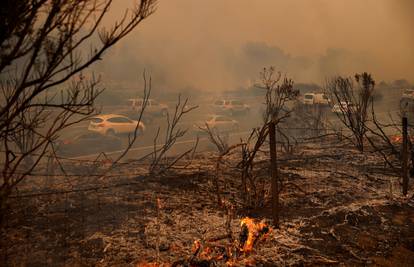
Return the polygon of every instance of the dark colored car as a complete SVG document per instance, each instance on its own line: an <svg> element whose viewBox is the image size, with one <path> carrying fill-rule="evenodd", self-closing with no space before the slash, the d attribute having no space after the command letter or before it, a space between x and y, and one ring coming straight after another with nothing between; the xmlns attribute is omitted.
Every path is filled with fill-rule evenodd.
<svg viewBox="0 0 414 267"><path fill-rule="evenodd" d="M122 140L118 137L110 135L104 135L97 133L92 132L88 132L77 136L73 138L69 139L62 140L58 142L57 150L57 154L61 156L76 156L89 154L119 150L122 148Z"/></svg>

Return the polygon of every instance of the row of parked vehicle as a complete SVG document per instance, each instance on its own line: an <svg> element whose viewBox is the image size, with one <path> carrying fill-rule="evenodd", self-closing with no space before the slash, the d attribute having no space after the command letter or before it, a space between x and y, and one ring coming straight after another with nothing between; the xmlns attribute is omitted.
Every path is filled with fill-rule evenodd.
<svg viewBox="0 0 414 267"><path fill-rule="evenodd" d="M108 151L120 150L122 147L122 141L121 136L131 134L137 131L138 136L142 135L146 130L146 124L151 123L155 117L162 117L168 115L168 105L159 102L153 99L149 99L146 105L144 114L140 121L138 121L144 103L143 99L136 98L134 99L128 99L124 108L118 110L116 114L103 114L91 118L87 129L88 131L71 138L65 139L58 142L58 154L65 156L70 156ZM238 121L226 115L246 114L250 110L249 106L237 100L219 100L214 103L214 111L218 114L207 115L206 119L194 123L190 129L197 133L204 132L207 127L214 131L225 132L235 131L240 128Z"/></svg>
<svg viewBox="0 0 414 267"><path fill-rule="evenodd" d="M308 105L324 105L329 106L331 103L331 101L327 95L323 93L306 93L302 96L304 97L301 99L303 104Z"/></svg>
<svg viewBox="0 0 414 267"><path fill-rule="evenodd" d="M88 127L88 131L72 139L68 139L60 142L59 146L61 154L68 155L77 154L74 152L85 153L95 153L101 151L109 151L121 149L122 145L122 140L119 136L131 134L137 131L138 136L142 135L146 130L148 124L152 123L155 117L167 116L169 108L168 105L159 102L153 99L149 99L146 106L144 115L139 123L138 120L143 103L143 99L137 98L126 100L126 106L118 111L114 114L104 114L91 118ZM211 114L206 114L204 119L193 123L193 125L189 125L191 130L198 134L205 132L206 128L223 133L227 133L241 129L237 117L245 115L251 111L251 107L240 100L234 99L218 99L210 106L209 110ZM324 93L305 93L300 102L305 105L321 105L331 107L331 101ZM332 108L332 112L339 113L349 108L353 104L344 102L336 103Z"/></svg>
<svg viewBox="0 0 414 267"><path fill-rule="evenodd" d="M83 154L88 154L118 150L122 149L122 140L119 135L125 134L129 134L137 132L138 135L143 134L146 128L143 122L139 122L122 115L114 114L105 114L91 118L88 127L88 131L71 138L58 142L57 147L58 154L65 156L71 156Z"/></svg>
<svg viewBox="0 0 414 267"><path fill-rule="evenodd" d="M331 110L334 113L340 113L345 112L345 113L349 111L353 105L352 103L344 101L340 101L340 102L333 105L331 100L326 94L322 93L305 93L301 99L301 103L305 105L316 105L328 107L332 107Z"/></svg>
<svg viewBox="0 0 414 267"><path fill-rule="evenodd" d="M354 105L352 102L341 101L332 105L330 100L325 94L321 93L308 93L303 95L302 104L316 104L321 105L332 106L331 112L336 113L349 112ZM414 89L404 89L400 99L400 107L405 109L414 110ZM374 101L377 101L383 98L383 94L380 92L376 92L373 96ZM412 113L411 110L409 115Z"/></svg>
<svg viewBox="0 0 414 267"><path fill-rule="evenodd" d="M225 114L233 116L234 115L242 115L247 113L250 112L250 106L246 104L240 100L229 100L224 99L220 100L216 100L214 103L214 109L216 113L221 114Z"/></svg>

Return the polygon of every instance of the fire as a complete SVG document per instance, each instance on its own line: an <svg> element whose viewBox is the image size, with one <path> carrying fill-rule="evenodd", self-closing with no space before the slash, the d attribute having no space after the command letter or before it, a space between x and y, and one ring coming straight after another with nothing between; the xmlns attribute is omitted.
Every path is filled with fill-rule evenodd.
<svg viewBox="0 0 414 267"><path fill-rule="evenodd" d="M214 266L210 264L221 263L225 263L225 266L231 267L236 266L256 266L256 260L249 258L249 254L258 244L269 236L271 229L264 221L259 221L245 216L240 222L241 229L238 240L233 238L232 234L226 235L221 235L217 238L203 239L198 239L193 242L191 250L191 256L172 263L150 262L142 262L137 264L136 267L167 267L176 266L179 261L180 265L179 266ZM162 204L160 199L157 199L157 204L160 208ZM231 241L227 243L225 240Z"/></svg>
<svg viewBox="0 0 414 267"><path fill-rule="evenodd" d="M267 224L266 224L262 221L257 223L251 218L245 217L247 218L242 219L241 222L241 226L242 230L240 234L241 249L240 250L246 253L252 251L254 244L258 241L262 239L266 238L270 230L270 229Z"/></svg>
<svg viewBox="0 0 414 267"><path fill-rule="evenodd" d="M163 205L160 198L157 198L157 207L158 209L162 209Z"/></svg>
<svg viewBox="0 0 414 267"><path fill-rule="evenodd" d="M195 240L193 243L192 251L193 255L199 254L197 253L199 252L201 248L201 244L199 240Z"/></svg>
<svg viewBox="0 0 414 267"><path fill-rule="evenodd" d="M391 138L390 138L392 142L397 143L403 142L402 141L402 136L400 135L393 135L395 136L391 136Z"/></svg>
<svg viewBox="0 0 414 267"><path fill-rule="evenodd" d="M392 135L394 136L390 136L390 141L394 143L402 143L403 139L402 135ZM409 136L408 138L411 143L414 143L414 138L413 136Z"/></svg>
<svg viewBox="0 0 414 267"><path fill-rule="evenodd" d="M199 259L204 260L211 260L218 261L222 260L228 256L222 246L213 244L204 244L199 240L195 240L193 243L192 250L192 254Z"/></svg>

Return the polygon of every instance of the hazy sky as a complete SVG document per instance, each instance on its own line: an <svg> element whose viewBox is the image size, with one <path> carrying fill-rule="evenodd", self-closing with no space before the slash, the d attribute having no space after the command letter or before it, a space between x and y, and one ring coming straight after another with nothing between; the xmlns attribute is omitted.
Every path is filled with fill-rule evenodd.
<svg viewBox="0 0 414 267"><path fill-rule="evenodd" d="M298 82L314 82L319 83L329 76L336 74L351 75L356 72L367 71L373 73L376 80L388 80L404 78L414 82L414 0L221 0L159 0L157 12L149 18L109 54L100 67L109 78L134 80L143 68L150 70L154 80L160 87L176 89L191 87L210 90L227 89L248 85L249 81L257 77L261 67L272 65L294 79ZM116 0L116 10L125 8L132 0Z"/></svg>

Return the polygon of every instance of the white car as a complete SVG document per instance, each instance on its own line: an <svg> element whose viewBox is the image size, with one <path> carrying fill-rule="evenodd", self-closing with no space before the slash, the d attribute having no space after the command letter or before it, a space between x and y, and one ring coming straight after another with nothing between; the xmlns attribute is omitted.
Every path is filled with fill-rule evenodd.
<svg viewBox="0 0 414 267"><path fill-rule="evenodd" d="M250 111L250 106L246 104L239 100L218 100L214 102L214 106L215 112L219 113L223 113L232 115L239 114L244 114Z"/></svg>
<svg viewBox="0 0 414 267"><path fill-rule="evenodd" d="M340 114L341 113L344 111L344 112L348 112L352 110L349 109L354 105L351 103L349 103L345 101L341 101L333 106L332 111L334 113Z"/></svg>
<svg viewBox="0 0 414 267"><path fill-rule="evenodd" d="M403 93L400 100L400 106L404 108L405 107L410 103L414 101L414 90L412 89L405 89Z"/></svg>
<svg viewBox="0 0 414 267"><path fill-rule="evenodd" d="M402 93L402 98L407 98L414 99L414 89L408 89L404 90L403 95Z"/></svg>
<svg viewBox="0 0 414 267"><path fill-rule="evenodd" d="M331 101L330 100L325 94L321 93L305 93L302 102L307 105L318 105L316 104L323 105L329 105Z"/></svg>
<svg viewBox="0 0 414 267"><path fill-rule="evenodd" d="M148 99L148 100L147 104L145 108L145 113L148 114L158 116L166 116L168 112L168 106L165 104L160 103L157 101L153 99ZM141 98L135 98L133 99L129 99L127 100L127 104L131 109L132 111L139 112L141 111L143 103L143 99Z"/></svg>
<svg viewBox="0 0 414 267"><path fill-rule="evenodd" d="M200 130L206 130L206 123L210 129L213 130L220 132L225 132L234 131L239 129L239 125L238 121L222 115L211 115L206 121L202 122L197 125L195 125L196 128Z"/></svg>
<svg viewBox="0 0 414 267"><path fill-rule="evenodd" d="M132 120L125 116L114 114L105 114L107 115L102 115L91 118L90 123L88 129L90 131L97 132L104 135L110 135L125 134L134 133L137 128L138 133L144 133L145 129L144 123L140 122L138 127L138 121Z"/></svg>

